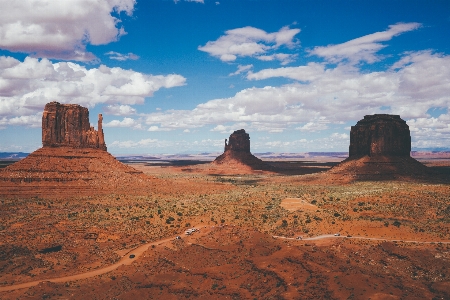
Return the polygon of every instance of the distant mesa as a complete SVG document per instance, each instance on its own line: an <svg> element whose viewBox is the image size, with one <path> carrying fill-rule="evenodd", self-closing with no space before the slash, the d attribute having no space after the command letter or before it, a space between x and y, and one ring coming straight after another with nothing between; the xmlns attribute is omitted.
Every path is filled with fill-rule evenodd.
<svg viewBox="0 0 450 300"><path fill-rule="evenodd" d="M354 126L351 127L350 136L349 157L339 164L328 171L327 174L332 174L348 176L358 179L376 180L379 179L391 179L407 177L417 177L429 175L428 168L416 160L410 157L411 145L411 139L409 127L404 120L401 119L399 115L375 114L373 115L367 115Z"/></svg>
<svg viewBox="0 0 450 300"><path fill-rule="evenodd" d="M45 105L42 120L42 142L44 147L62 147L64 146L76 148L89 148L107 150L105 143L102 127L102 115L99 114L97 131L90 126L88 109L76 104L61 104L57 102L51 102Z"/></svg>
<svg viewBox="0 0 450 300"><path fill-rule="evenodd" d="M230 136L229 139L225 139L224 153L216 158L212 163L212 165L217 166L227 167L231 169L235 168L244 167L248 167L255 170L272 170L273 167L265 163L260 159L253 155L250 151L250 137L248 133L246 133L244 129L234 131Z"/></svg>
<svg viewBox="0 0 450 300"><path fill-rule="evenodd" d="M5 168L0 171L0 194L9 196L26 194L35 195L44 194L44 195L61 193L65 196L75 192L79 194L105 193L109 193L114 189L125 189L138 183L146 183L148 178L141 172L116 160L107 150L102 127L102 114L99 115L97 130L90 126L88 109L77 104L61 104L57 102L49 102L45 107L42 118L42 139L43 147L35 151L23 159Z"/></svg>

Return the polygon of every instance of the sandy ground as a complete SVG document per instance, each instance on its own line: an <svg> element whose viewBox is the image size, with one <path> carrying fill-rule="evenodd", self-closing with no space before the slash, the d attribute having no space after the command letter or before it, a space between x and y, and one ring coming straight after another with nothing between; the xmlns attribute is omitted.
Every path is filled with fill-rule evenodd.
<svg viewBox="0 0 450 300"><path fill-rule="evenodd" d="M46 196L41 192L29 194L36 186L24 183L15 187L15 195L0 194L0 299L52 298L57 299L79 298L100 299L177 299L181 298L204 299L348 299L450 299L450 246L444 242L450 242L450 183L416 181L364 181L334 184L327 181L320 182L320 176L306 171L328 169L321 160L316 166L311 162L295 163L288 172L261 172L213 173L208 165L161 166L132 164L149 179L149 185L136 188L132 185L88 195L73 193L65 188L65 195L56 193ZM182 232L195 225L202 228L200 233L187 237ZM33 286L7 291L8 287L33 282ZM446 160L439 162L432 162L444 172L449 165ZM61 250L53 252L43 251L59 245ZM326 238L310 239L324 234ZM173 239L181 233L182 240ZM128 258L131 253L137 256L133 259ZM342 237L333 237L338 231ZM294 240L301 235L304 240Z"/></svg>

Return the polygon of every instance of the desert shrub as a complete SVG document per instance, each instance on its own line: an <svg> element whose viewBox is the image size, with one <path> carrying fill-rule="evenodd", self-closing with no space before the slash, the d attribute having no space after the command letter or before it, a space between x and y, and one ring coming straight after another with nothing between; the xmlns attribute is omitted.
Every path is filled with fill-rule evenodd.
<svg viewBox="0 0 450 300"><path fill-rule="evenodd" d="M394 221L392 225L397 226L395 227L400 227L401 223L398 221Z"/></svg>
<svg viewBox="0 0 450 300"><path fill-rule="evenodd" d="M341 215L340 214L336 212L335 214L334 212L334 217L340 217Z"/></svg>
<svg viewBox="0 0 450 300"><path fill-rule="evenodd" d="M317 200L313 200L312 199L311 204L314 204L314 206L317 202Z"/></svg>
<svg viewBox="0 0 450 300"><path fill-rule="evenodd" d="M282 227L286 227L288 224L287 220L284 220L283 218L282 223L281 227L282 225Z"/></svg>

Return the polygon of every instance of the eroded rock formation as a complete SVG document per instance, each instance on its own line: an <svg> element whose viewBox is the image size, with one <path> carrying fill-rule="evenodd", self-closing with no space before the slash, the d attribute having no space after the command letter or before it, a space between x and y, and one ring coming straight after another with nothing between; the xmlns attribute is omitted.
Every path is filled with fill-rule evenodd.
<svg viewBox="0 0 450 300"><path fill-rule="evenodd" d="M57 102L51 102L45 105L42 120L42 142L44 147L62 147L85 148L92 148L96 149L107 150L105 143L102 127L102 114L99 115L98 124L98 131L89 125L89 113L88 109L76 104L61 104Z"/></svg>
<svg viewBox="0 0 450 300"><path fill-rule="evenodd" d="M235 131L231 134L227 144L227 139L225 139L225 145L224 152L227 151L239 151L246 152L250 153L250 138L248 133L246 133L244 129L240 129L240 130Z"/></svg>
<svg viewBox="0 0 450 300"><path fill-rule="evenodd" d="M387 156L410 156L411 146L411 140L409 127L404 120L401 119L399 115L377 114L373 115L365 115L363 120L358 121L356 125L351 127L350 138L349 157L376 156L382 155Z"/></svg>
<svg viewBox="0 0 450 300"><path fill-rule="evenodd" d="M332 176L344 177L350 180L377 180L408 179L430 176L430 172L427 167L416 160L410 157L411 145L411 140L409 126L398 115L378 114L373 115L367 115L354 126L351 127L350 137L349 156L346 160L335 166L326 173Z"/></svg>
<svg viewBox="0 0 450 300"><path fill-rule="evenodd" d="M239 130L235 131L230 135L229 140L225 139L224 153L215 159L212 164L218 166L231 170L241 171L242 167L246 167L255 170L272 170L273 167L265 163L260 159L254 156L250 151L250 137L248 133L247 134L243 128Z"/></svg>
<svg viewBox="0 0 450 300"><path fill-rule="evenodd" d="M61 104L56 101L46 104L42 119L42 137L43 147L35 151L23 159L11 165L0 171L0 195L51 195L55 196L60 195L67 197L72 194L78 195L82 194L109 193L114 190L125 190L129 192L141 188L147 189L149 183L148 179L142 172L120 162L107 152L102 127L102 115L99 115L97 132L89 123L89 113L87 108L74 104Z"/></svg>

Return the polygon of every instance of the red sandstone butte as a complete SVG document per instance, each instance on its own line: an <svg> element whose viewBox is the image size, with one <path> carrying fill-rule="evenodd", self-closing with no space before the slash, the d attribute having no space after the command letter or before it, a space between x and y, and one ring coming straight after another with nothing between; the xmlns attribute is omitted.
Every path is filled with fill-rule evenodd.
<svg viewBox="0 0 450 300"><path fill-rule="evenodd" d="M102 115L99 113L98 126L97 132L89 123L89 113L88 109L76 104L61 104L57 102L50 102L45 106L42 118L42 142L44 147L62 147L85 148L92 148L96 149L107 150L105 143L102 127Z"/></svg>
<svg viewBox="0 0 450 300"><path fill-rule="evenodd" d="M390 156L410 156L411 146L411 140L409 127L404 120L401 119L399 115L377 114L373 115L365 115L363 120L358 121L356 125L351 127L349 153L349 157L375 156L379 155Z"/></svg>
<svg viewBox="0 0 450 300"><path fill-rule="evenodd" d="M248 133L247 134L243 128L239 130L235 131L230 135L229 140L225 139L224 153L216 158L212 163L214 165L220 165L226 167L235 168L237 164L249 167L252 169L263 170L270 170L274 168L268 165L258 158L253 155L250 151L250 137Z"/></svg>
<svg viewBox="0 0 450 300"><path fill-rule="evenodd" d="M57 102L50 102L45 107L42 119L42 139L43 147L35 151L23 159L11 165L0 171L0 195L12 196L17 195L35 195L56 196L61 195L68 196L72 194L81 195L81 194L108 193L114 190L134 191L139 188L147 189L150 182L142 172L120 162L107 152L102 127L102 114L99 115L97 132L89 123L89 112L87 108L74 104L61 104Z"/></svg>
<svg viewBox="0 0 450 300"><path fill-rule="evenodd" d="M350 138L349 157L326 173L331 174L338 174L353 177L353 179L374 180L380 179L384 180L400 178L424 177L429 176L430 172L427 167L416 160L410 157L411 145L411 139L409 127L398 115L378 114L373 115L367 115L354 126L351 127Z"/></svg>

